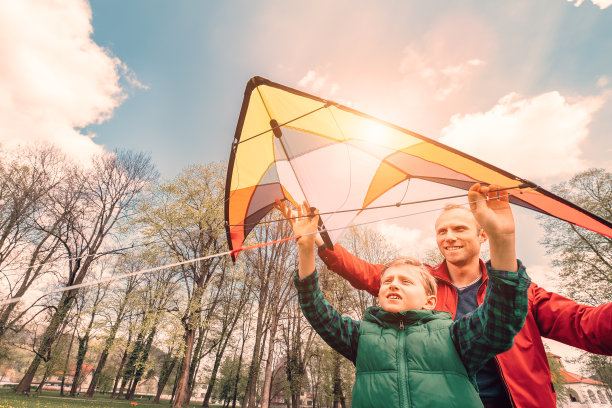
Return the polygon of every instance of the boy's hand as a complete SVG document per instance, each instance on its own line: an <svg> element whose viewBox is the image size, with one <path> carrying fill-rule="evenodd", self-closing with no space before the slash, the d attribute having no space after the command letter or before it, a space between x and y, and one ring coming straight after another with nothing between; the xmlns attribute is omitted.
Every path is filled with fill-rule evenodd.
<svg viewBox="0 0 612 408"><path fill-rule="evenodd" d="M318 222L319 218L318 211L312 211L311 207L305 202L297 207L297 219L296 213L289 208L286 203L276 200L275 208L277 208L291 224L295 235L300 237L298 240L298 275L301 280L312 274L315 269L315 251L314 244L318 229Z"/></svg>
<svg viewBox="0 0 612 408"><path fill-rule="evenodd" d="M297 212L292 211L285 202L281 202L277 198L275 208L279 210L290 223L295 236L300 236L297 242L301 246L309 246L313 247L317 236L319 215L318 214L318 210L314 210L304 201L302 205L298 205Z"/></svg>
<svg viewBox="0 0 612 408"><path fill-rule="evenodd" d="M509 194L505 191L495 191L501 188L495 185L491 185L488 187L482 186L478 183L472 186L468 192L468 198L471 210L476 220L483 228L490 241L491 266L497 270L514 271L518 271L518 265L516 260L515 237L515 224L509 202Z"/></svg>

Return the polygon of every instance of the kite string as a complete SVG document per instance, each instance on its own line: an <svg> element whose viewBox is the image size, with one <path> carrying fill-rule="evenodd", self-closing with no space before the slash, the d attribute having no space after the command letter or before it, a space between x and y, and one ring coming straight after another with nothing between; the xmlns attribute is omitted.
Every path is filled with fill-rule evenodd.
<svg viewBox="0 0 612 408"><path fill-rule="evenodd" d="M280 239L232 250L209 255L202 257L164 265L156 267L109 277L99 279L84 283L49 290L42 293L39 298L55 293L59 293L67 291L100 284L139 275L201 261L218 257L236 254L242 251L246 251L298 239L301 237L318 233L319 231ZM385 218L354 224L351 226L358 227L388 220L396 219L438 211L444 208L437 208L435 209L425 210L414 213ZM0 301L0 306L2 306L22 301L23 297L15 297ZM349 226L344 226L325 230L332 231L343 230L349 228ZM473 202L487 201L487 198L484 198Z"/></svg>
<svg viewBox="0 0 612 408"><path fill-rule="evenodd" d="M157 243L166 242L163 240L154 240L156 241L147 242L139 244L132 244L132 245L120 248L112 249L103 252L91 254L89 253L82 255L74 257L62 258L64 257L59 257L56 259L44 262L35 263L31 265L29 263L9 264L11 266L6 268L1 269L2 272L8 271L12 271L21 270L25 268L29 269L34 268L41 266L55 264L61 262L67 262L85 258L91 255L98 257L104 255L110 254L117 253L121 251L132 249L143 246L151 245Z"/></svg>

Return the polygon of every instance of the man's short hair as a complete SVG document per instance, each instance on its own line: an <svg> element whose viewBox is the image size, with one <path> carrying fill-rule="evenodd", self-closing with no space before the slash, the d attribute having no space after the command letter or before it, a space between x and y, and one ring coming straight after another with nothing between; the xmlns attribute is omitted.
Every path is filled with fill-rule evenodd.
<svg viewBox="0 0 612 408"><path fill-rule="evenodd" d="M386 270L392 267L404 265L413 266L417 267L419 271L419 277L422 284L425 290L426 295L436 295L437 289L437 283L435 277L433 277L425 267L423 263L414 258L410 257L398 257L389 262L385 264L381 272L381 280Z"/></svg>
<svg viewBox="0 0 612 408"><path fill-rule="evenodd" d="M461 209L470 213L471 215L471 211L470 208L460 204L450 203L444 206L440 214L441 215L448 211L456 209ZM482 227L475 218L476 217L473 217L475 225L476 225L478 234L483 229Z"/></svg>

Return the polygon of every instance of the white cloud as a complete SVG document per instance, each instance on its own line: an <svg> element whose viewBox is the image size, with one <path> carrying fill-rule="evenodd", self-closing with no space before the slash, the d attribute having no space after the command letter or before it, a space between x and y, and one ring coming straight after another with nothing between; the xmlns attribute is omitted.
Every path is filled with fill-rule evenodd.
<svg viewBox="0 0 612 408"><path fill-rule="evenodd" d="M592 3L597 6L601 9L604 9L612 5L612 0L591 0ZM574 6L579 7L585 1L583 0L567 0L568 2L573 3L574 3Z"/></svg>
<svg viewBox="0 0 612 408"><path fill-rule="evenodd" d="M338 83L329 81L329 74L322 74L313 70L309 70L304 77L299 80L297 85L308 92L320 95L325 98L331 98L340 90L340 86Z"/></svg>
<svg viewBox="0 0 612 408"><path fill-rule="evenodd" d="M582 157L581 146L589 134L589 126L593 119L593 115L600 109L605 101L604 97L596 96L581 98L571 101L554 91L539 95L530 99L521 99L518 94L512 93L500 99L497 105L487 112L453 116L448 126L443 129L440 141L522 177L529 179L550 179L573 174L586 168L588 164Z"/></svg>
<svg viewBox="0 0 612 408"><path fill-rule="evenodd" d="M91 9L85 0L54 1L50 0L25 0L0 2L0 66L0 143L6 147L43 140L57 144L70 154L84 159L103 149L92 140L93 135L76 129L107 120L127 96L118 81L125 80L127 84L138 87L142 86L123 63L92 41Z"/></svg>
<svg viewBox="0 0 612 408"><path fill-rule="evenodd" d="M609 84L609 80L608 77L604 76L598 78L597 82L597 86L602 88L607 86Z"/></svg>
<svg viewBox="0 0 612 408"><path fill-rule="evenodd" d="M481 59L473 58L460 62L451 63L443 58L418 51L415 47L407 47L404 52L405 54L400 63L400 73L405 76L417 77L419 80L423 80L434 91L435 99L442 101L446 99L450 94L462 88L465 83L477 72L477 68L485 64Z"/></svg>

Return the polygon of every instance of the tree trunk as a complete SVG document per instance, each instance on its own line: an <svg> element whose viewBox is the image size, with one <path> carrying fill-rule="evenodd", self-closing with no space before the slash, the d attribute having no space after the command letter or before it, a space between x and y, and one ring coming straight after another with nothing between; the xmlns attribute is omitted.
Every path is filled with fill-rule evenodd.
<svg viewBox="0 0 612 408"><path fill-rule="evenodd" d="M66 372L67 372L68 368L69 359L77 327L75 322L75 327L72 334L66 358L62 375L60 390L60 396L64 397L64 388Z"/></svg>
<svg viewBox="0 0 612 408"><path fill-rule="evenodd" d="M101 373L105 365L111 349L114 343L115 338L122 320L119 316L122 312L123 309L120 309L117 320L112 327L110 333L105 342L105 346L99 359L91 381L86 394L87 397L93 397L94 393L100 378Z"/></svg>
<svg viewBox="0 0 612 408"><path fill-rule="evenodd" d="M195 334L195 330L187 325L185 336L185 353L176 390L175 398L173 403L172 408L182 408L188 406L189 401L188 398L188 382L190 365L194 346Z"/></svg>
<svg viewBox="0 0 612 408"><path fill-rule="evenodd" d="M198 339L194 348L192 355L192 359L190 365L189 371L187 403L189 403L195 386L195 379L198 369L201 358L201 352L203 345L204 334L204 330L200 327L198 330Z"/></svg>
<svg viewBox="0 0 612 408"><path fill-rule="evenodd" d="M333 408L338 408L339 405L342 408L346 408L345 398L343 394L340 372L340 360L341 356L335 352L333 354L334 373L333 371L333 394L334 398L333 403Z"/></svg>
<svg viewBox="0 0 612 408"><path fill-rule="evenodd" d="M53 316L43 335L40 346L35 356L23 377L15 389L16 394L22 394L25 392L29 392L32 381L40 364L43 360L42 356L47 356L49 353L56 338L58 329L63 322L74 301L77 290L70 290L63 293L56 312Z"/></svg>
<svg viewBox="0 0 612 408"><path fill-rule="evenodd" d="M121 398L127 385L127 391L126 396L129 391L131 383L136 371L136 365L138 361L140 353L144 346L143 342L144 336L144 329L141 329L141 331L138 335L133 348L129 355L124 371L121 386L119 391L118 398Z"/></svg>
<svg viewBox="0 0 612 408"><path fill-rule="evenodd" d="M132 333L130 331L128 335L128 340L121 360L120 365L115 378L113 389L110 399L115 398L118 384L123 375L123 370L128 357L128 350L131 343L131 337Z"/></svg>
<svg viewBox="0 0 612 408"><path fill-rule="evenodd" d="M133 399L137 385L142 376L144 372L145 366L156 332L156 328L155 326L149 334L146 342L141 353L138 355L138 359L136 364L136 368L132 382L132 383L126 396L126 399Z"/></svg>
<svg viewBox="0 0 612 408"><path fill-rule="evenodd" d="M73 381L69 395L73 398L80 384L80 377L85 356L88 346L89 337L89 333L87 331L83 337L78 336L79 346L77 356L75 369L75 373L73 377Z"/></svg>
<svg viewBox="0 0 612 408"><path fill-rule="evenodd" d="M264 383L263 390L262 401L261 408L268 408L270 400L271 386L273 363L273 358L275 345L276 335L278 324L278 316L274 315L271 325L270 330L270 339L268 345L268 354L265 368L264 373Z"/></svg>
<svg viewBox="0 0 612 408"><path fill-rule="evenodd" d="M41 395L42 389L48 377L49 371L48 367L45 371L45 372L42 379L39 384L36 391L39 397Z"/></svg>
<svg viewBox="0 0 612 408"><path fill-rule="evenodd" d="M234 388L232 400L232 408L236 408L237 398L237 394L240 377L244 351L246 340L246 336L244 336L242 341L241 350L239 358L238 363L235 380L234 383Z"/></svg>
<svg viewBox="0 0 612 408"><path fill-rule="evenodd" d="M215 359L212 370L211 369L209 384L205 396L203 400L202 407L208 408L210 399L216 380L217 375L225 349L227 342L220 343L218 350L216 354Z"/></svg>
<svg viewBox="0 0 612 408"><path fill-rule="evenodd" d="M177 357L171 357L170 353L169 353L164 363L158 384L157 389L156 395L153 401L154 404L158 404L161 396L169 378L177 362Z"/></svg>
<svg viewBox="0 0 612 408"><path fill-rule="evenodd" d="M264 329L263 319L265 311L267 297L265 295L263 305L260 299L258 310L257 323L255 337L255 342L253 350L253 356L249 368L248 379L244 399L242 406L246 408L256 408L256 391L257 379L259 375L260 365L260 361L259 357ZM262 292L265 293L265 288L262 288Z"/></svg>
<svg viewBox="0 0 612 408"><path fill-rule="evenodd" d="M184 356L182 361L181 359L181 363L178 369L176 374L174 383L171 397L170 404L171 405L173 404L176 393L178 382L178 380L180 376L180 368L181 368L183 364Z"/></svg>

